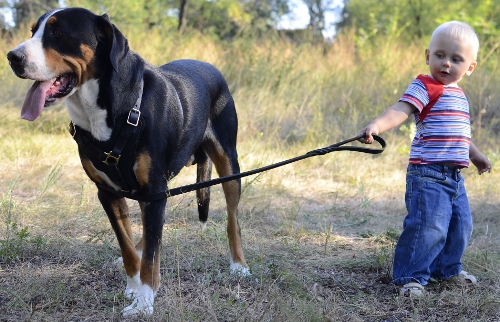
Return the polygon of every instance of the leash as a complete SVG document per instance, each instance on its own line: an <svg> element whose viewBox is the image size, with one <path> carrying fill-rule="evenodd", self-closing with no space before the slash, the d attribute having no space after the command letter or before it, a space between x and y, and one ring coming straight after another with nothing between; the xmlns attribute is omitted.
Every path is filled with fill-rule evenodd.
<svg viewBox="0 0 500 322"><path fill-rule="evenodd" d="M328 153L340 151L351 151L372 154L380 154L386 149L386 142L380 137L376 135L373 135L374 140L378 142L381 146L381 148L377 149L354 146L343 146L346 144L357 140L364 137L365 134L361 134L357 136L326 147L310 151L303 155L296 157L270 165L245 172L222 177L193 184L183 186L172 189L166 191L167 197L173 196L208 187L237 179L255 174L266 171L292 163L301 160L315 156L323 155Z"/></svg>

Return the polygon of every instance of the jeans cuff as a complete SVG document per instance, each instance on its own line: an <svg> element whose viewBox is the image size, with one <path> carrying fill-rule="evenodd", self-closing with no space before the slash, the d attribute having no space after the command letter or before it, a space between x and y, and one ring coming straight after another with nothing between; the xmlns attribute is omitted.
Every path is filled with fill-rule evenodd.
<svg viewBox="0 0 500 322"><path fill-rule="evenodd" d="M416 282L424 286L428 284L428 281L422 278L404 277L400 277L402 278L395 279L393 280L393 284L398 285L404 285L412 282Z"/></svg>
<svg viewBox="0 0 500 322"><path fill-rule="evenodd" d="M436 276L432 275L431 277L436 279L439 280L445 280L457 275L462 271L462 267L460 266L456 267L458 268L453 269L450 273L440 276Z"/></svg>

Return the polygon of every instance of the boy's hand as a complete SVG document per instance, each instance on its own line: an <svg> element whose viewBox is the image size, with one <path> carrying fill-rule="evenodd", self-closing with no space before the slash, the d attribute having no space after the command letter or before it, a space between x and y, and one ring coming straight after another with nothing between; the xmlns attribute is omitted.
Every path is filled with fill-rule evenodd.
<svg viewBox="0 0 500 322"><path fill-rule="evenodd" d="M491 173L491 164L489 160L483 153L479 152L477 154L472 157L471 155L471 161L477 168L479 176L480 175L485 172Z"/></svg>
<svg viewBox="0 0 500 322"><path fill-rule="evenodd" d="M369 125L360 131L358 135L364 135L364 137L359 139L359 142L367 144L372 144L374 141L374 139L372 135L378 135L379 133L378 129L375 125L371 124L369 124Z"/></svg>
<svg viewBox="0 0 500 322"><path fill-rule="evenodd" d="M477 167L478 173L480 175L485 172L491 172L491 168L492 166L489 160L484 154L479 151L475 145L471 142L470 146L469 157L472 163Z"/></svg>

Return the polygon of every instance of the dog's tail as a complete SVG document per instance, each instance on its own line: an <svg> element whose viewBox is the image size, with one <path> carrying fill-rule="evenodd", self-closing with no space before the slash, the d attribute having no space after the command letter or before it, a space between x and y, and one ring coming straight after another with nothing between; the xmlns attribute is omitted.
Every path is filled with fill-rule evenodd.
<svg viewBox="0 0 500 322"><path fill-rule="evenodd" d="M211 179L212 167L212 162L203 149L199 148L194 155L197 166L197 177L196 182L206 181ZM197 190L196 191L198 207L199 219L202 223L206 223L208 219L209 208L210 198L210 187L208 187Z"/></svg>

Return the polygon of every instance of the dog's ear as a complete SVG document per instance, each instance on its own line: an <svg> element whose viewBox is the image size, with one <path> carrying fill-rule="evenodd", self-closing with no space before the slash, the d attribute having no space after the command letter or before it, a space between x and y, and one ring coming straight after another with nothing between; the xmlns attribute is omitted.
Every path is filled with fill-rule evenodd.
<svg viewBox="0 0 500 322"><path fill-rule="evenodd" d="M110 23L111 23L111 21L108 14L106 13L104 13L101 17L106 20Z"/></svg>
<svg viewBox="0 0 500 322"><path fill-rule="evenodd" d="M109 16L106 14L102 14L104 15L98 17L98 23L101 34L99 41L105 43L108 49L109 54L109 58L114 71L114 73L118 73L118 62L122 59L128 54L129 50L128 40L124 36L111 22Z"/></svg>

